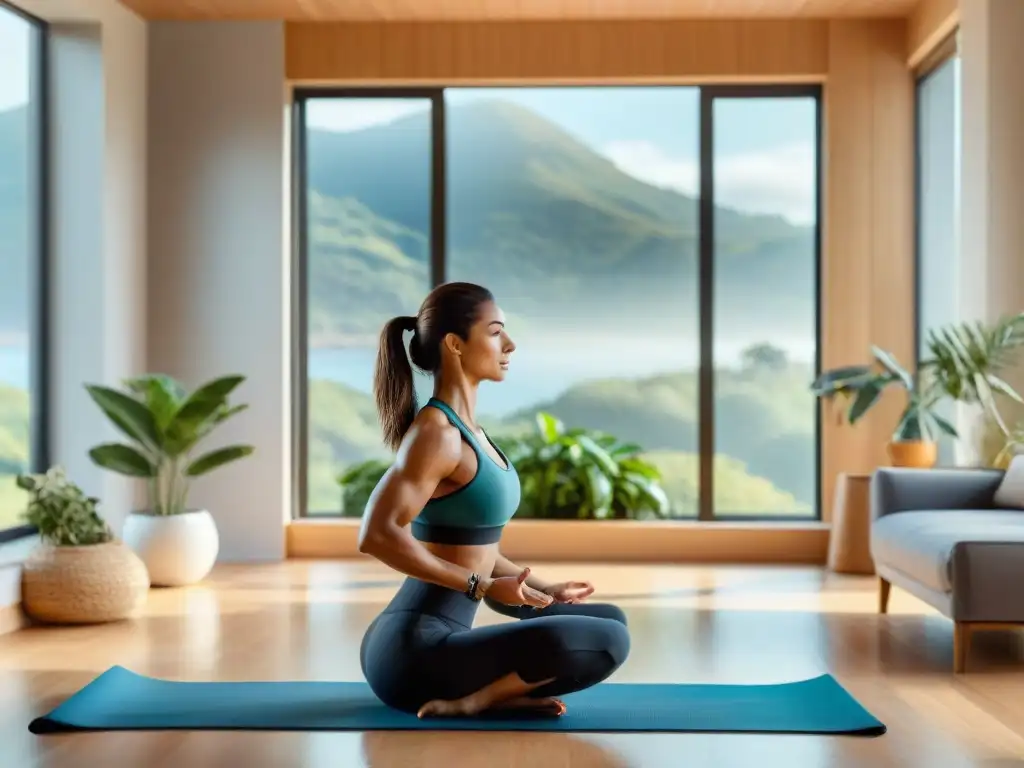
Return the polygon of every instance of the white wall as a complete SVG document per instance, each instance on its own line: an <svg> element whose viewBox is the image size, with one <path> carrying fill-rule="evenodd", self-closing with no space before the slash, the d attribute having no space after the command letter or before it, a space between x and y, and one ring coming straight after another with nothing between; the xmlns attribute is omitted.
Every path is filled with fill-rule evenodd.
<svg viewBox="0 0 1024 768"><path fill-rule="evenodd" d="M139 484L95 467L86 455L90 446L117 436L86 394L82 384L89 381L113 383L145 370L146 318L146 54L147 32L145 23L114 0L25 0L19 4L54 25L51 42L52 240L52 307L51 461L62 464L85 490L102 498L104 514L116 530L138 498ZM0 606L17 602L19 596L17 564L32 541L0 547Z"/></svg>
<svg viewBox="0 0 1024 768"><path fill-rule="evenodd" d="M960 36L962 97L961 239L960 250L962 263L960 305L963 319L993 321L1001 316L1024 311L1024 145L1024 95L1020 75L1024 68L1024 50L1019 43L1024 32L1024 3L1019 0L962 0ZM960 441L964 462L972 462L978 434L974 432L969 440ZM1024 366L1005 376L1020 391L1024 391ZM1021 419L1024 413L1007 405L1000 409L1009 420ZM968 430L978 424L968 412L963 419Z"/></svg>
<svg viewBox="0 0 1024 768"><path fill-rule="evenodd" d="M210 446L243 441L257 446L255 455L201 479L193 486L192 505L208 508L215 517L221 533L223 561L278 559L284 556L284 522L290 509L289 262L285 241L287 197L283 25L277 22L156 22L149 25L149 368L171 374L192 386L223 374L239 373L249 377L237 392L237 400L251 407L212 436Z"/></svg>

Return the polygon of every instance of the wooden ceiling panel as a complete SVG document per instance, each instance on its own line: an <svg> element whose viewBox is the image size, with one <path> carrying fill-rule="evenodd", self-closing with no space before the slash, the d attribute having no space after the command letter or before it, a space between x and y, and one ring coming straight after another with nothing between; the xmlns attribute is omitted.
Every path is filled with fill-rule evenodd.
<svg viewBox="0 0 1024 768"><path fill-rule="evenodd" d="M120 0L123 4L146 19L209 20L245 19L280 19L298 21L475 21L730 18L812 18L901 17L909 14L919 0Z"/></svg>

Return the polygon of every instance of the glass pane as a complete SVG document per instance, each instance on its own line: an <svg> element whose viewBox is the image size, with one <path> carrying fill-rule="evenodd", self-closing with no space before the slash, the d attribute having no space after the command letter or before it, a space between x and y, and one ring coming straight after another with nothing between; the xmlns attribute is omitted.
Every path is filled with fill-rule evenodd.
<svg viewBox="0 0 1024 768"><path fill-rule="evenodd" d="M918 314L920 353L922 360L929 357L926 344L928 332L959 321L959 227L959 119L959 58L954 58L944 63L920 82L918 89L918 138L919 295ZM955 440L942 434L939 438L939 463L950 465L954 464ZM936 408L939 415L955 423L955 404L947 399Z"/></svg>
<svg viewBox="0 0 1024 768"><path fill-rule="evenodd" d="M429 99L338 99L313 99L306 103L308 290L308 411L307 514L362 514L362 509L343 510L339 475L364 460L391 456L383 442L371 393L378 337L384 323L395 315L414 315L430 287L431 124Z"/></svg>
<svg viewBox="0 0 1024 768"><path fill-rule="evenodd" d="M698 173L699 91L695 88L540 88L450 89L446 91L448 280L477 282L491 289L506 314L509 332L517 346L507 379L500 387L484 386L479 394L478 420L498 439L535 432L537 413L549 412L569 428L604 433L641 447L641 456L660 469L673 516L694 517L698 506ZM591 515L586 479L570 484L575 493L544 503L530 487L542 485L541 475L525 478L521 516L578 517ZM647 514L616 502L612 510L621 515ZM632 491L620 483L622 497Z"/></svg>
<svg viewBox="0 0 1024 768"><path fill-rule="evenodd" d="M0 178L0 530L24 524L21 515L25 507L25 495L15 487L14 476L21 472L44 468L35 466L32 422L43 405L42 390L34 385L34 370L41 351L36 331L37 295L36 274L41 263L39 189L39 148L37 142L42 132L38 116L41 100L39 92L40 76L36 65L40 34L36 26L0 5Z"/></svg>
<svg viewBox="0 0 1024 768"><path fill-rule="evenodd" d="M817 189L816 145L817 103L813 98L720 98L713 101L714 247L714 423L715 427L714 516L816 516L818 504L816 418L818 404L808 390L815 371L817 339L816 295Z"/></svg>

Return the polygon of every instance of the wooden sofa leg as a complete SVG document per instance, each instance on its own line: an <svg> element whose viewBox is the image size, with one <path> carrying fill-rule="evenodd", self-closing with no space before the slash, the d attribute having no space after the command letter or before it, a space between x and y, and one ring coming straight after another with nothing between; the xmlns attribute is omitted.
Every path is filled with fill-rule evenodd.
<svg viewBox="0 0 1024 768"><path fill-rule="evenodd" d="M883 615L887 613L891 587L891 583L882 577L879 577L879 613Z"/></svg>
<svg viewBox="0 0 1024 768"><path fill-rule="evenodd" d="M964 673L969 652L971 637L971 626L969 622L957 621L954 624L954 644L953 648L954 656L954 674Z"/></svg>

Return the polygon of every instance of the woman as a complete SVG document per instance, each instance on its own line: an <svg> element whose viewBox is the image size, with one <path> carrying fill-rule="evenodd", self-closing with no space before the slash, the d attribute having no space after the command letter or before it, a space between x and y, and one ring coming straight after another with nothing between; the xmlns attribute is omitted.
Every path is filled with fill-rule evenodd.
<svg viewBox="0 0 1024 768"><path fill-rule="evenodd" d="M557 697L605 681L624 661L630 648L624 613L614 605L581 605L594 589L588 582L545 583L501 555L498 546L503 527L516 511L521 496L517 472L474 420L479 382L504 380L515 346L505 330L504 316L487 289L468 283L446 283L434 289L423 302L416 317L394 317L382 330L374 380L375 398L386 443L397 457L369 498L361 526L359 549L408 576L391 602L369 627L361 645L360 660L368 684L386 705L421 716L475 715L486 710L517 708L561 716L566 707ZM412 370L403 340L404 331L412 331L409 351L413 364L434 376L434 395L417 414ZM480 601L521 622L471 629Z"/></svg>

